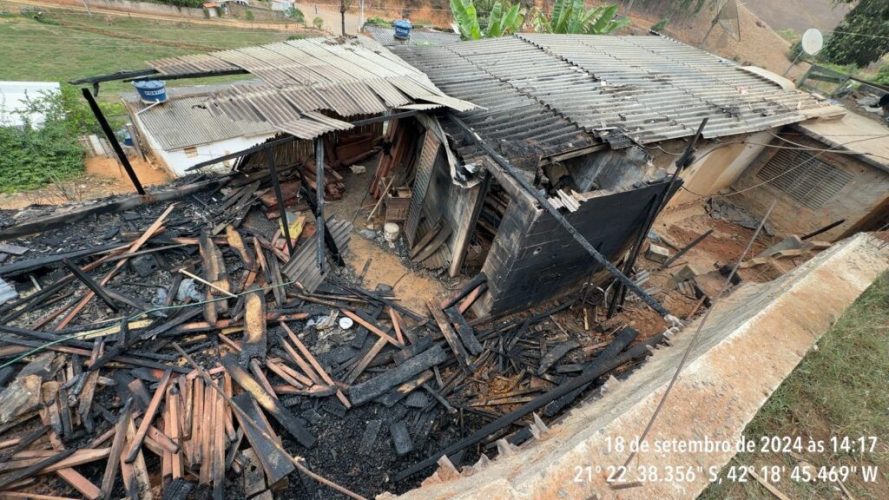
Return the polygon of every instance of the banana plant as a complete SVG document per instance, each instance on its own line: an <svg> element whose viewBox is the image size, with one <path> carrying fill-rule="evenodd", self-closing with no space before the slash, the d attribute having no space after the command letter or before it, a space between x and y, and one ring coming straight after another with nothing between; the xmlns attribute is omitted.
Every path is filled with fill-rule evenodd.
<svg viewBox="0 0 889 500"><path fill-rule="evenodd" d="M464 40L476 40L481 38L481 30L479 25L478 16L475 6L472 0L450 0L450 5L453 16L461 35Z"/></svg>
<svg viewBox="0 0 889 500"><path fill-rule="evenodd" d="M518 3L508 8L505 13L501 2L497 1L493 6L489 15L487 28L485 34L486 37L499 37L514 33L520 29L524 22L524 17L521 7Z"/></svg>
<svg viewBox="0 0 889 500"><path fill-rule="evenodd" d="M630 24L629 19L625 18L616 19L618 5L609 5L586 9L583 0L556 0L549 16L539 10L533 20L535 31L541 32L565 34L607 34Z"/></svg>
<svg viewBox="0 0 889 500"><path fill-rule="evenodd" d="M524 11L519 4L511 5L498 0L493 4L487 18L487 25L483 31L480 26L479 13L473 0L449 0L454 19L463 40L475 40L485 37L500 37L519 31L524 23Z"/></svg>

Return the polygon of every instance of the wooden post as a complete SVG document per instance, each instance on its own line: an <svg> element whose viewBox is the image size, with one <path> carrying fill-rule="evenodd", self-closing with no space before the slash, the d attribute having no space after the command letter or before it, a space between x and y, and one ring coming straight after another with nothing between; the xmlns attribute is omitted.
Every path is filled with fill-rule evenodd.
<svg viewBox="0 0 889 500"><path fill-rule="evenodd" d="M138 194L145 195L146 193L139 179L128 160L111 128L94 98L88 88L82 88L82 94L87 101L93 113L126 172Z"/></svg>

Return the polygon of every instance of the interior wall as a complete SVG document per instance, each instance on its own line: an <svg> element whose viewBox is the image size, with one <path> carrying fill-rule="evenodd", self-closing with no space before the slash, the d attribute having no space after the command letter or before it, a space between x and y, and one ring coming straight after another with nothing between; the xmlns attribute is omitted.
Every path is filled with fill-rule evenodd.
<svg viewBox="0 0 889 500"><path fill-rule="evenodd" d="M823 153L817 158L852 174L852 179L824 205L817 209L812 209L801 204L756 175L779 150L769 149L759 155L732 186L733 191L741 193L730 198L732 202L744 207L757 216L763 216L775 197L779 200L769 219L770 224L782 233L802 235L816 230L840 219L845 219L844 223L820 235L818 239L831 241L840 237L863 220L874 217L874 213L885 209L889 195L889 175L849 155ZM805 146L820 149L830 147L811 138L795 135L792 140Z"/></svg>

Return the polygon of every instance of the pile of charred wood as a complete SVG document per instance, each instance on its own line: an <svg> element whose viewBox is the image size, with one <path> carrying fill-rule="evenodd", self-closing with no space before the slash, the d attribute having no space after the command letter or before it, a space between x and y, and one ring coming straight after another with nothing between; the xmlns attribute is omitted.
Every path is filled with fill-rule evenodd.
<svg viewBox="0 0 889 500"><path fill-rule="evenodd" d="M551 315L570 306L505 320L472 317L469 308L484 290L486 277L480 274L443 302L430 297L426 312L405 308L386 285L366 290L360 279L335 263L347 245L350 226L333 220L313 231L314 218L303 220L286 243L280 218L271 223L264 190L272 187L262 171L202 183L202 190L176 188L190 196L176 203L139 206L126 210L93 208L89 214L74 210L83 221L7 242L0 275L18 295L0 306L0 497L38 499L37 493L65 494L64 482L85 498L185 498L204 489L215 496L307 495L327 487L349 496L380 493L385 476L401 481L426 470L444 455L459 466L499 442L520 443L545 427L539 416L553 417L608 373L644 358L661 337L634 343L636 332L628 328L590 343L555 323ZM374 456L389 469L344 474L317 449ZM21 225L0 230L20 235ZM332 235L320 242L316 232ZM454 442L442 451L439 442ZM384 428L391 439L379 439Z"/></svg>

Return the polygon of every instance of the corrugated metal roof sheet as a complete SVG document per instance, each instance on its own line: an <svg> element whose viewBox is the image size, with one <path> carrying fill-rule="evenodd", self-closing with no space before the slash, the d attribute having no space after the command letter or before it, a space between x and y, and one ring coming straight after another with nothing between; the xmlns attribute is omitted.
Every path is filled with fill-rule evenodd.
<svg viewBox="0 0 889 500"><path fill-rule="evenodd" d="M156 139L162 149L170 151L198 145L207 144L236 137L250 137L274 134L277 129L266 122L235 120L226 116L215 116L206 104L207 95L198 95L172 99L143 111L138 115L144 129ZM137 112L141 106L131 101L127 103Z"/></svg>
<svg viewBox="0 0 889 500"><path fill-rule="evenodd" d="M405 45L419 45L423 46L434 45L444 45L461 42L458 34L450 32L432 31L413 29L409 40L399 40L394 38L394 29L374 26L366 26L362 29L376 41L386 46Z"/></svg>
<svg viewBox="0 0 889 500"><path fill-rule="evenodd" d="M810 111L830 106L803 92L783 90L779 85L707 52L658 36L617 36L524 34L442 46L399 46L391 49L410 63L427 73L434 83L450 95L488 108L465 114L464 120L489 141L524 140L552 155L582 148L616 131L644 144L693 135L704 116L710 118L703 135L708 138L739 134L768 129L803 120Z"/></svg>
<svg viewBox="0 0 889 500"><path fill-rule="evenodd" d="M543 104L528 93L493 76L488 70L475 64L459 53L472 47L488 47L494 50L514 51L523 48L531 52L541 52L521 40L511 38L491 39L482 44L467 42L445 47L394 46L393 50L405 60L421 69L447 94L462 99L471 99L473 103L485 108L458 114L461 119L476 130L487 140L500 147L500 152L513 161L529 153L541 156L550 156L595 145L596 141L576 125ZM467 161L483 156L482 151L472 142L456 145L460 155ZM445 118L441 125L456 138L463 137ZM523 151L515 151L510 144L523 145Z"/></svg>
<svg viewBox="0 0 889 500"><path fill-rule="evenodd" d="M374 115L409 104L430 104L465 111L476 107L471 103L449 97L436 87L428 77L369 38L363 37L343 42L322 38L286 41L267 45L157 60L149 63L156 71L166 75L194 73L204 71L244 70L258 77L263 83L252 85L242 85L233 90L220 92L206 102L215 114L227 116L235 120L261 120L278 130L291 133L303 139L312 139L328 131L341 130L346 122L328 118L316 112L330 112L344 118L362 115Z"/></svg>
<svg viewBox="0 0 889 500"><path fill-rule="evenodd" d="M710 117L703 137L710 138L758 131L804 120L802 110L827 106L807 93L785 90L773 82L744 70L733 62L665 37L655 36L605 36L522 34L520 38L582 71L587 80L572 83L562 90L547 81L538 81L540 98L569 116L574 121L591 132L615 127L639 142L648 143L692 135L703 118ZM585 89L581 100L572 93L579 88Z"/></svg>

